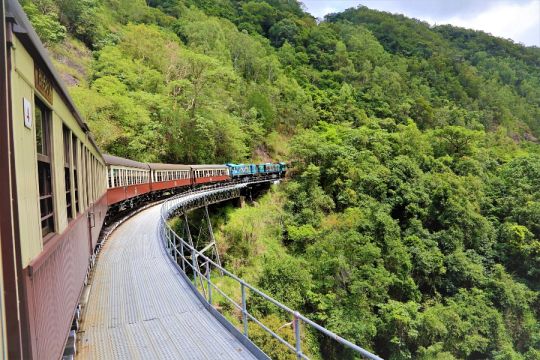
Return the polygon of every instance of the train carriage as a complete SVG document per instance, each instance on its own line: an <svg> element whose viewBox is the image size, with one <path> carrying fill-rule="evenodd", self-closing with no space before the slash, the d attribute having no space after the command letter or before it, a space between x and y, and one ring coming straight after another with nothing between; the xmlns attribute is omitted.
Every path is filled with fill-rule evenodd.
<svg viewBox="0 0 540 360"><path fill-rule="evenodd" d="M162 191L191 185L192 179L191 166L187 165L173 164L165 164L151 163L153 164L148 164L152 172L151 181L151 191Z"/></svg>
<svg viewBox="0 0 540 360"><path fill-rule="evenodd" d="M79 113L49 59L47 54L17 0L6 0L6 16L2 5L2 60L3 94L7 96L2 103L1 162L4 178L2 185L2 197L13 201L2 201L1 222L2 271L4 276L4 301L7 309L5 320L8 358L43 359L58 359L63 351L86 275L107 210L106 191L106 171L103 157L93 140L88 127Z"/></svg>
<svg viewBox="0 0 540 360"><path fill-rule="evenodd" d="M148 164L107 154L104 154L103 156L107 165L108 188L107 193L107 203L110 206L150 193L151 189L150 184L150 178L151 172Z"/></svg>
<svg viewBox="0 0 540 360"><path fill-rule="evenodd" d="M234 164L230 163L226 165L229 169L230 176L233 178L236 178L249 176L257 174L258 168L257 170L257 165L253 164Z"/></svg>
<svg viewBox="0 0 540 360"><path fill-rule="evenodd" d="M212 183L230 180L229 169L226 165L191 165L192 174L193 180L193 184L196 185L207 183Z"/></svg>

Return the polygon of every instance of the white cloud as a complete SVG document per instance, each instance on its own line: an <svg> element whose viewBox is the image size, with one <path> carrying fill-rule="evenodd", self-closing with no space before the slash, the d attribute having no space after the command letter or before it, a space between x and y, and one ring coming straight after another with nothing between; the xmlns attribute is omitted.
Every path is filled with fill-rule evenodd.
<svg viewBox="0 0 540 360"><path fill-rule="evenodd" d="M331 7L323 7L325 8L315 9L312 13L312 15L318 18L322 18L326 15L330 13L334 13L338 11L338 9Z"/></svg>
<svg viewBox="0 0 540 360"><path fill-rule="evenodd" d="M540 0L416 0L412 1L408 0L303 0L306 7L314 16L322 18L328 13L342 11L346 8L364 4L370 8L402 14L435 24L449 24L484 31L503 38L508 38L526 45L535 45L540 47ZM451 5L448 1L454 1Z"/></svg>
<svg viewBox="0 0 540 360"><path fill-rule="evenodd" d="M533 45L540 46L540 1L533 0L524 4L498 3L482 12L474 15L465 17L461 16L456 16L446 19L436 19L437 23L447 23L458 26L484 31L503 38L510 38L517 42L521 42L527 45Z"/></svg>

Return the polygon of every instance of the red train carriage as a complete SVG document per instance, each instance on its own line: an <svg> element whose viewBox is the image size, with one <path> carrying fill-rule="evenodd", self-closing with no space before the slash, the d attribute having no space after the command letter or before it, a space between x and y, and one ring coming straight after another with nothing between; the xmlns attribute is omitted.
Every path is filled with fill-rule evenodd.
<svg viewBox="0 0 540 360"><path fill-rule="evenodd" d="M179 187L190 186L192 182L191 170L191 166L187 165L167 164L160 164L154 163L148 165L151 170L151 191L159 191L177 188Z"/></svg>
<svg viewBox="0 0 540 360"><path fill-rule="evenodd" d="M17 0L8 0L1 3L0 44L0 101L0 167L3 177L0 183L1 204L0 209L0 241L2 253L0 292L0 316L2 323L0 358L22 359L57 359L61 357L68 336L87 272L107 210L106 196L106 167L100 152L93 140L87 125L77 110L38 37Z"/></svg>
<svg viewBox="0 0 540 360"><path fill-rule="evenodd" d="M191 165L192 174L193 180L193 184L195 185L207 183L212 183L230 180L229 169L226 165Z"/></svg>
<svg viewBox="0 0 540 360"><path fill-rule="evenodd" d="M104 154L103 156L107 165L108 186L107 195L107 202L109 206L149 193L151 192L150 181L150 168L148 164L143 163L115 156Z"/></svg>

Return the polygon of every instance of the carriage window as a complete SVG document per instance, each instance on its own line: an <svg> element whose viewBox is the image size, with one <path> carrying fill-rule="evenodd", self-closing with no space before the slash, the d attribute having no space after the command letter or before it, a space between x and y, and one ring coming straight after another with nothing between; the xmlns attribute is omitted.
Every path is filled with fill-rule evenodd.
<svg viewBox="0 0 540 360"><path fill-rule="evenodd" d="M120 186L120 180L119 182L120 177L119 174L119 170L117 169L112 169L113 173L114 182L114 186L116 187Z"/></svg>
<svg viewBox="0 0 540 360"><path fill-rule="evenodd" d="M40 208L40 212L42 235L44 237L55 231L54 219L53 196L53 192L51 166L51 131L50 127L51 117L51 112L39 99L35 98L35 116L36 132L37 154L37 160L39 184Z"/></svg>
<svg viewBox="0 0 540 360"><path fill-rule="evenodd" d="M87 162L88 162L86 150L86 149L83 144L81 148L82 167L83 195L84 202L84 206L85 210L89 205L88 184L88 179L89 175L88 170L88 166Z"/></svg>
<svg viewBox="0 0 540 360"><path fill-rule="evenodd" d="M78 159L77 155L78 153L78 146L77 139L73 133L72 138L73 160L72 164L73 168L73 178L74 186L73 190L74 194L75 212L78 213L80 212L78 198L78 182L77 171L78 165L77 167Z"/></svg>
<svg viewBox="0 0 540 360"><path fill-rule="evenodd" d="M85 182L86 202L87 206L91 206L90 205L92 201L91 185L92 173L90 161L89 151L85 147L85 173L86 171L85 178L86 178Z"/></svg>
<svg viewBox="0 0 540 360"><path fill-rule="evenodd" d="M96 197L96 193L95 182L96 176L95 161L94 157L90 151L89 150L90 163L91 173L92 175L90 180L91 180L90 184L91 190L91 197L92 203L95 202Z"/></svg>
<svg viewBox="0 0 540 360"><path fill-rule="evenodd" d="M63 126L63 134L64 156L64 169L65 187L66 209L68 222L73 219L72 206L71 178L71 147L72 149L71 140L71 133L68 127Z"/></svg>
<svg viewBox="0 0 540 360"><path fill-rule="evenodd" d="M113 171L112 169L106 173L108 173L108 188L112 188L113 186L114 181L113 176Z"/></svg>

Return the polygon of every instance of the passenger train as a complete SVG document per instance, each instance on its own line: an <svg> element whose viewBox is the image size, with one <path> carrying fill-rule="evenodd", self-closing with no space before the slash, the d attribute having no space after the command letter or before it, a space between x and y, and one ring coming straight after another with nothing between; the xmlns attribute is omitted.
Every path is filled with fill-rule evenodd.
<svg viewBox="0 0 540 360"><path fill-rule="evenodd" d="M107 204L109 208L109 213L113 214L122 210L129 209L148 201L170 195L183 190L187 187L192 188L206 184L245 180L260 177L280 178L284 176L287 170L286 163L247 164L203 165L192 165L149 163L143 163L115 156L104 153L103 157L107 168Z"/></svg>
<svg viewBox="0 0 540 360"><path fill-rule="evenodd" d="M285 164L256 164L198 165L148 164L103 154L97 146L87 125L74 104L58 73L54 69L46 51L17 0L0 0L0 121L0 235L0 358L19 359L62 359L67 339L74 330L72 326L89 268L94 259L100 233L108 213L125 209L193 187L230 181L242 181L252 176L282 177L287 169Z"/></svg>

